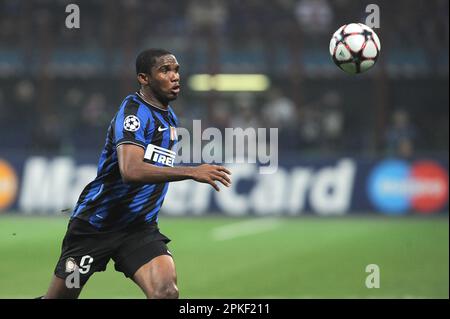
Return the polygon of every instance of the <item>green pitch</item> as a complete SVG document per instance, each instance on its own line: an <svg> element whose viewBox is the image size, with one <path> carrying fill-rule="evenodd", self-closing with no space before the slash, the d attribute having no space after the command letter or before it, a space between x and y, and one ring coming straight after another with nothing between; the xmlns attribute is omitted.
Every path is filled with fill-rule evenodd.
<svg viewBox="0 0 450 319"><path fill-rule="evenodd" d="M270 220L218 218L170 218L162 216L160 220L160 230L172 239L169 247L175 257L181 298L449 298L449 228L448 217L427 219L423 218L307 218ZM31 298L45 293L60 251L61 241L66 229L67 219L54 217L19 217L4 214L0 219L0 298ZM111 262L106 272L98 273L91 278L80 297L85 298L143 298L141 291L120 273L115 272ZM365 267L369 264L377 264L380 269L380 288L368 289L365 285L366 276Z"/></svg>

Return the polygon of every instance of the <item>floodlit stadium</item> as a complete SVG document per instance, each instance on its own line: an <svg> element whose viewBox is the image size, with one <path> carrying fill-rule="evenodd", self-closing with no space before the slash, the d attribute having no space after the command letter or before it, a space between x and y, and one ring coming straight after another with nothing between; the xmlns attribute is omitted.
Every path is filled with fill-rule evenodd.
<svg viewBox="0 0 450 319"><path fill-rule="evenodd" d="M57 265L72 275L72 264L91 275L98 258L90 253L75 254L64 239L70 218L83 219L85 226L100 232L129 230L134 221L157 222L161 233L171 239L167 246L175 264L179 299L372 299L449 298L449 209L448 172L449 118L448 103L449 35L448 2L418 0L380 1L369 6L364 1L299 0L253 1L153 0L92 1L69 5L72 1L0 1L0 256L0 299L32 299L46 294ZM116 270L112 259L104 271L95 272L85 285L78 298L142 299L146 296L137 284ZM150 237L143 237L133 243L142 254L133 266L149 265L162 251L150 258ZM137 151L145 169L156 168L142 178L122 163ZM138 54L152 47L170 51L142 61L150 65L149 73L139 71ZM231 184L210 166L198 167L203 163L222 165L231 172ZM221 191L215 191L206 175L211 177ZM132 245L124 259L138 251ZM175 83L167 94L164 83Z"/></svg>

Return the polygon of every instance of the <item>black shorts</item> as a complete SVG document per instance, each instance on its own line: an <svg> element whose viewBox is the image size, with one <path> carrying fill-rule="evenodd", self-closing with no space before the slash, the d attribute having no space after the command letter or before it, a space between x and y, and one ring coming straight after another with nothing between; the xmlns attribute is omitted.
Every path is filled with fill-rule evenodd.
<svg viewBox="0 0 450 319"><path fill-rule="evenodd" d="M80 284L84 285L93 273L105 270L108 263L111 258L115 261L115 270L122 272L127 277L132 277L139 268L154 258L161 255L171 255L166 245L171 240L161 233L156 222L148 223L143 223L125 228L120 230L103 232L98 230L86 221L75 218L69 222L67 231L62 244L62 250L61 255L54 272L57 277L65 279L77 269L80 275L79 280Z"/></svg>

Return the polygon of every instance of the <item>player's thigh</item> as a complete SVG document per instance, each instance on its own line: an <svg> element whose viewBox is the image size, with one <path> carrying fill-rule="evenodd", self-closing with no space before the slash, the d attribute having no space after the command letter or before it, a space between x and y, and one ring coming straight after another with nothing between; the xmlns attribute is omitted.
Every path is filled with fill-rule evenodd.
<svg viewBox="0 0 450 319"><path fill-rule="evenodd" d="M117 250L113 258L115 262L115 269L123 273L127 277L135 281L149 298L173 298L178 296L178 291L176 285L176 276L175 265L167 246L170 239L161 233L156 223L139 225L132 231L128 231L129 235L124 239L122 244Z"/></svg>
<svg viewBox="0 0 450 319"><path fill-rule="evenodd" d="M108 262L114 251L115 243L120 241L120 237L115 235L105 234L100 234L96 236L92 236L90 226L87 222L83 221L73 220L70 223L62 244L61 253L54 271L55 276L50 286L49 291L54 295L54 291L64 293L64 288L75 290L82 287L95 272L104 271Z"/></svg>
<svg viewBox="0 0 450 319"><path fill-rule="evenodd" d="M46 299L74 299L78 298L79 294L81 293L82 287L68 287L66 283L66 280L58 277L54 275L51 282L47 292L44 297Z"/></svg>
<svg viewBox="0 0 450 319"><path fill-rule="evenodd" d="M154 258L140 267L133 276L133 280L137 283L149 298L178 298L177 278L175 264L172 257L169 255L161 255Z"/></svg>

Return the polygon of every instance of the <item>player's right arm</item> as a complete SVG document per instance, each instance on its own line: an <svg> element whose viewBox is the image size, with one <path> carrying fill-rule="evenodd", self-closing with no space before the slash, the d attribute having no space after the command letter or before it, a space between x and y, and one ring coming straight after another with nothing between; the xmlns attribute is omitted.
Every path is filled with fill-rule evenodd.
<svg viewBox="0 0 450 319"><path fill-rule="evenodd" d="M231 172L223 166L205 164L194 167L185 166L181 167L161 167L144 162L144 149L138 145L124 143L117 147L117 152L120 172L124 183L159 183L177 181L192 179L198 182L210 184L216 191L220 190L215 182L217 181L228 187L231 183L230 176Z"/></svg>
<svg viewBox="0 0 450 319"><path fill-rule="evenodd" d="M151 184L185 180L192 179L204 183L208 183L218 191L219 189L215 182L218 181L226 186L230 186L229 170L221 166L211 165L202 165L195 167L177 167L159 166L144 162L145 152L148 142L146 136L154 134L157 126L154 117L147 107L138 103L130 96L124 100L114 120L114 140L116 147L120 172L122 179L125 183L146 183Z"/></svg>

